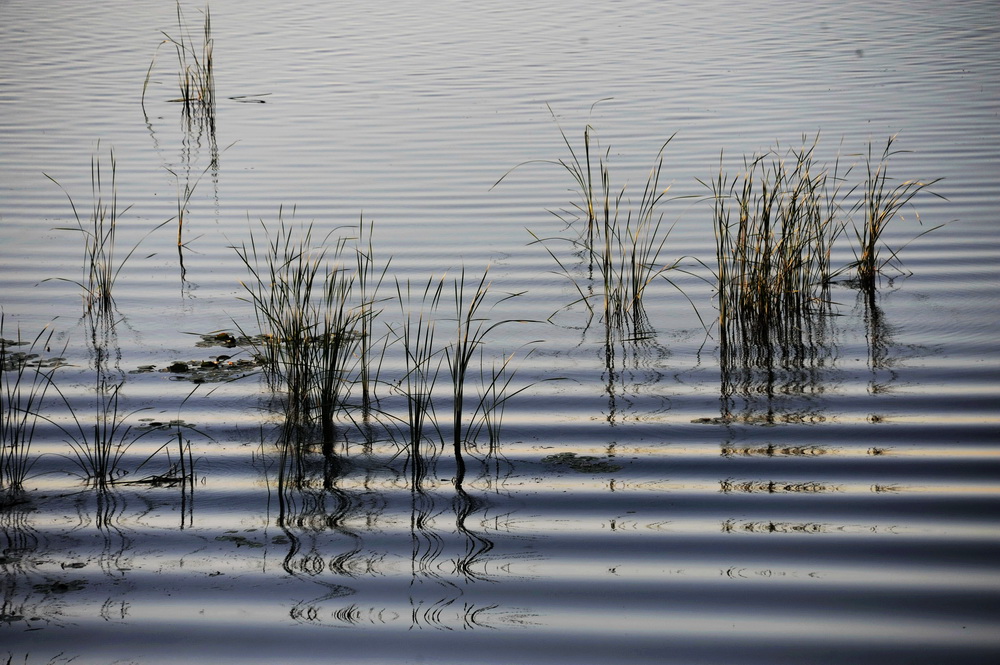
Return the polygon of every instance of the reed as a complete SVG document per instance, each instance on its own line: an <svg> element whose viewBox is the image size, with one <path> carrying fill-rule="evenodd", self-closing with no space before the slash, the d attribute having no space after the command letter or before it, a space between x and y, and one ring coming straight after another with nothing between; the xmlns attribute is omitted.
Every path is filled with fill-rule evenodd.
<svg viewBox="0 0 1000 665"><path fill-rule="evenodd" d="M31 449L43 402L53 381L53 374L57 365L44 363L34 351L48 347L53 331L42 330L30 342L22 340L19 329L15 339L9 340L3 337L5 320L4 314L0 311L0 493L0 508L12 496L23 490L23 484L33 464ZM27 351L16 351L12 348L26 346Z"/></svg>
<svg viewBox="0 0 1000 665"><path fill-rule="evenodd" d="M374 323L381 311L379 307L382 301L379 292L389 268L391 259L384 264L380 271L376 266L373 242L373 224L369 223L367 231L362 217L359 223L359 241L355 251L357 268L356 273L357 290L359 295L358 328L358 383L361 389L362 403L362 415L366 420L371 415L375 393L381 371L381 362L385 354L385 346L388 342L388 335L382 338L383 343L382 354L374 356Z"/></svg>
<svg viewBox="0 0 1000 665"><path fill-rule="evenodd" d="M466 381L471 362L484 343L486 338L490 332L507 321L490 322L481 316L480 312L488 293L490 285L487 281L489 269L487 268L471 291L467 291L466 271L463 265L460 275L453 283L456 330L455 341L445 348L445 357L452 385L453 423L453 440L457 455L460 451L460 445L464 442L463 417Z"/></svg>
<svg viewBox="0 0 1000 665"><path fill-rule="evenodd" d="M434 315L440 303L444 287L444 280L431 277L422 288L415 291L408 280L404 285L396 280L397 297L401 312L401 322L395 332L396 339L401 343L405 373L398 383L406 400L407 412L405 423L405 435L414 465L420 466L424 465L421 444L426 437L427 426L438 428L433 396L443 360L440 349L435 345L436 323Z"/></svg>
<svg viewBox="0 0 1000 665"><path fill-rule="evenodd" d="M818 137L811 144L804 141L802 148L782 152L779 148L744 158L743 172L729 179L722 167L710 184L716 245L716 277L720 327L730 331L735 326L744 338L765 338L775 324L790 326L828 300L826 288L833 274L830 263L833 243L844 227L839 221L841 177L838 160L832 170L819 167L814 163Z"/></svg>
<svg viewBox="0 0 1000 665"><path fill-rule="evenodd" d="M480 435L485 431L487 438L487 456L495 456L500 442L500 437L506 406L511 399L535 385L531 383L515 388L512 385L517 372L512 365L516 353L511 353L491 362L489 370L483 353L481 352L479 366L479 396L470 418L467 439L478 444ZM543 380L550 381L561 380L555 376Z"/></svg>
<svg viewBox="0 0 1000 665"><path fill-rule="evenodd" d="M116 184L117 166L113 150L109 152L110 172L103 166L99 157L91 157L91 182L92 208L86 219L82 216L72 197L60 183L46 173L45 176L59 187L67 197L76 223L76 227L58 227L54 230L79 232L84 240L84 273L80 281L55 278L61 281L68 281L81 287L86 312L108 317L114 310L113 287L123 267L136 249L138 244L121 259L116 256L117 246L116 239L120 218L129 208L119 209Z"/></svg>
<svg viewBox="0 0 1000 665"><path fill-rule="evenodd" d="M685 257L666 262L663 256L672 227L664 223L663 205L668 201L669 188L662 185L664 154L674 135L660 146L637 207L626 206L626 187L613 187L610 166L610 147L601 153L593 128L588 124L583 131L582 148L575 148L560 125L560 134L570 157L557 160L536 160L519 164L502 176L497 185L519 167L533 163L554 164L565 170L573 180L579 200L571 203L571 210L553 213L569 228L575 228L582 220L587 226L578 230L575 237L558 236L540 237L529 230L533 240L530 244L541 244L559 267L559 273L570 279L580 297L566 307L582 302L592 314L595 308L592 301L600 300L602 317L606 324L616 329L639 329L631 324L645 320L643 300L648 287L660 278L684 294L672 278L674 271L686 272L681 264ZM585 256L586 268L571 267L563 253L552 248L567 243L572 256Z"/></svg>
<svg viewBox="0 0 1000 665"><path fill-rule="evenodd" d="M93 398L93 418L88 418L75 408L69 399L57 386L53 386L63 400L71 421L69 425L65 426L49 419L66 437L65 441L70 449L69 458L79 467L81 476L86 483L100 490L106 489L121 481L128 475L139 471L168 445L164 443L132 468L125 468L125 459L134 444L154 430L135 431L129 421L137 414L148 409L141 408L126 412L122 407L122 390L125 381L114 381L98 372Z"/></svg>
<svg viewBox="0 0 1000 665"><path fill-rule="evenodd" d="M284 391L286 420L293 426L321 425L325 442L333 442L335 415L347 407L346 400L353 384L358 354L364 353L370 381L370 329L375 312L371 302L358 303L355 292L359 272L345 261L344 255L350 238L333 236L334 231L315 241L311 223L299 234L287 225L280 210L278 228L273 234L260 222L266 245L260 246L252 233L250 242L235 249L252 278L242 283L248 295L245 299L253 305L260 335L249 336L272 389ZM364 257L358 254L359 268L365 273L363 290L366 297L374 288L371 282L373 270Z"/></svg>
<svg viewBox="0 0 1000 665"><path fill-rule="evenodd" d="M916 196L925 190L941 199L946 198L928 189L942 180L940 178L929 181L907 180L894 184L889 175L889 162L895 156L904 152L893 148L897 138L895 135L888 139L880 156L876 159L872 144L867 145L866 176L863 188L863 195L854 209L863 213L864 222L859 226L855 223L854 230L857 243L855 250L855 260L847 268L854 271L856 282L862 289L874 289L877 278L889 264L898 263L898 254L906 245L895 250L886 245L883 237L890 223L897 218L902 222L904 209L908 207ZM922 231L913 240L940 228L943 224ZM919 224L919 215L914 212L914 216Z"/></svg>
<svg viewBox="0 0 1000 665"><path fill-rule="evenodd" d="M215 112L216 106L213 52L214 41L212 35L210 10L207 5L203 13L204 17L201 39L196 42L187 23L178 0L176 5L177 25L176 37L162 31L165 38L161 43L151 61L144 81L141 98L141 105L145 114L144 102L160 46L169 45L173 47L177 58L179 97L169 101L182 104L183 119L189 128L195 126L207 128L212 136L215 131Z"/></svg>

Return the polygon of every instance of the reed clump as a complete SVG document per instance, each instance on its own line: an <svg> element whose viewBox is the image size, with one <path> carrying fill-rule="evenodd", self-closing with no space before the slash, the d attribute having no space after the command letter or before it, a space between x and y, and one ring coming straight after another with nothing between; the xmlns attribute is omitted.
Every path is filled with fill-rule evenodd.
<svg viewBox="0 0 1000 665"><path fill-rule="evenodd" d="M188 25L178 0L176 7L177 23L176 36L163 32L164 39L159 46L169 45L173 47L177 58L179 97L169 101L182 104L182 114L188 128L197 127L208 130L211 136L215 131L216 105L212 31L210 10L207 5L203 13L204 17L201 38L196 42ZM156 61L155 53L149 65L143 86L141 103L145 112L144 100Z"/></svg>
<svg viewBox="0 0 1000 665"><path fill-rule="evenodd" d="M828 302L827 287L832 276L831 257L834 242L843 230L843 222L839 221L842 175L838 173L839 161L830 169L817 165L815 157L818 138L811 143L804 142L801 148L783 151L778 148L745 158L743 171L731 177L721 168L716 178L707 184L711 191L716 250L716 277L720 327L727 331L737 327L742 337L766 341L775 324L794 327L800 319Z"/></svg>
<svg viewBox="0 0 1000 665"><path fill-rule="evenodd" d="M594 301L599 301L602 319L611 329L630 331L630 336L640 335L646 321L644 300L648 287L660 278L680 290L672 278L675 271L686 272L682 266L683 257L670 261L663 259L672 226L665 224L662 207L668 200L669 187L662 184L665 151L674 137L670 137L660 146L637 206L627 205L625 185L619 188L612 184L609 147L601 153L592 126L586 125L583 134L582 148L576 149L560 126L560 134L569 153L569 158L542 162L557 165L568 173L574 182L579 199L571 204L571 210L554 213L568 229L575 228L577 235L540 237L529 230L535 244L541 244L559 267L560 272L572 281L580 297L571 304L584 303L590 312L595 312ZM561 243L569 243L571 255L584 257L584 265L573 267L563 253L552 248ZM532 162L525 162L508 171L497 183L502 182L513 170Z"/></svg>
<svg viewBox="0 0 1000 665"><path fill-rule="evenodd" d="M5 318L0 312L0 508L10 498L23 490L23 484L33 464L31 449L44 400L53 382L53 375L62 358L43 360L36 351L47 348L54 332L43 330L30 341L22 340L19 330L15 339L3 338ZM25 346L27 350L14 350Z"/></svg>
<svg viewBox="0 0 1000 665"><path fill-rule="evenodd" d="M243 285L247 294L246 300L253 305L260 334L250 338L272 388L284 391L286 401L284 409L289 424L305 426L320 425L325 443L332 441L337 414L352 408L348 398L354 386L360 385L363 404L370 406L374 389L371 353L373 321L377 315L377 291L385 272L376 272L372 260L371 244L356 250L352 262L348 257L351 237L329 235L315 239L311 223L300 234L285 223L283 216L279 211L279 224L273 233L261 222L264 245L253 238L235 249L251 276Z"/></svg>
<svg viewBox="0 0 1000 665"><path fill-rule="evenodd" d="M863 184L862 195L855 208L863 217L861 224L854 223L854 231L857 244L855 248L855 260L848 267L854 274L858 286L863 289L874 289L877 278L889 264L898 263L898 253L903 247L894 250L886 245L883 237L890 223L897 218L904 222L902 213L917 195L925 191L944 200L942 195L929 191L931 187L939 182L940 178L931 181L907 180L895 183L889 175L889 161L902 152L893 147L898 137L894 135L888 139L880 156L876 158L871 142L868 147L866 163L866 176ZM939 225L920 232L914 240L943 226ZM919 223L920 217L914 210L914 216Z"/></svg>

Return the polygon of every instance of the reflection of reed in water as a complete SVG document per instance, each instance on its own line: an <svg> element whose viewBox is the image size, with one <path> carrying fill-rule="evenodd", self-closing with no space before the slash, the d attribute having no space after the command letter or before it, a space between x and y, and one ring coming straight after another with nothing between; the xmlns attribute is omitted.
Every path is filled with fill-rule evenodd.
<svg viewBox="0 0 1000 665"><path fill-rule="evenodd" d="M281 567L288 574L321 586L324 593L296 604L290 615L301 622L346 624L409 621L409 627L447 629L488 625L502 611L497 604L476 602L466 597L469 585L492 580L489 568L495 544L480 526L490 505L485 497L453 480L442 486L433 471L438 463L434 452L415 460L421 449L403 446L401 459L373 446L368 455L346 454L346 442L322 453L323 445L293 438L308 435L297 429L278 441L278 524L288 545ZM389 598L384 595L369 605L355 597L350 604L331 608L339 599L356 594L349 580L364 576L397 578L392 572L399 547L375 548L370 544L396 532L402 518L409 547L405 588L398 587ZM480 488L484 472L476 472L468 482Z"/></svg>
<svg viewBox="0 0 1000 665"><path fill-rule="evenodd" d="M815 399L828 390L837 355L837 349L830 326L830 312L825 308L819 312L799 313L787 318L781 318L749 328L720 321L720 346L719 350L721 421L769 424L780 422L817 422L826 419Z"/></svg>
<svg viewBox="0 0 1000 665"><path fill-rule="evenodd" d="M0 512L0 532L2 539L0 550L0 592L3 596L0 600L0 623L15 625L23 622L30 627L31 617L37 617L42 614L36 604L28 604L31 597L29 581L31 575L37 574L36 560L40 545L38 532L27 517L34 509L28 502L5 506Z"/></svg>
<svg viewBox="0 0 1000 665"><path fill-rule="evenodd" d="M645 396L654 396L659 402L632 416L638 419L660 413L668 408L667 398L662 395L663 376L662 361L670 355L670 351L658 340L657 333L650 323L643 309L632 311L631 326L627 332L606 324L603 348L604 363L603 380L608 402L606 421L612 425L618 424L630 417L628 413L637 411L637 402Z"/></svg>
<svg viewBox="0 0 1000 665"><path fill-rule="evenodd" d="M892 327L888 323L882 310L878 303L879 296L874 288L861 288L857 296L862 308L868 349L868 367L871 373L868 389L870 394L880 394L889 391L897 378L892 351L894 343ZM873 419L878 418L877 414L872 414Z"/></svg>
<svg viewBox="0 0 1000 665"><path fill-rule="evenodd" d="M721 479L720 484L720 492L725 494L734 493L755 493L773 494L794 493L817 494L843 491L839 485L814 481L792 482L753 480L746 480L740 481L732 479Z"/></svg>

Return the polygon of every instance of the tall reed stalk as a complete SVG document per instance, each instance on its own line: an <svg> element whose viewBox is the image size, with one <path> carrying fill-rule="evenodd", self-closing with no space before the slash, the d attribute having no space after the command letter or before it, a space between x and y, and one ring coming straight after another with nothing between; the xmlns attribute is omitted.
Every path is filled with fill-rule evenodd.
<svg viewBox="0 0 1000 665"><path fill-rule="evenodd" d="M939 182L940 178L929 181L906 180L894 185L889 173L889 159L903 152L892 147L897 139L895 135L888 139L880 157L876 159L871 142L868 146L863 196L855 208L863 214L864 220L860 227L856 223L854 228L857 245L855 249L855 260L847 267L854 271L858 285L865 290L874 288L877 277L887 265L898 261L898 253L903 247L895 250L886 246L883 236L890 223L897 218L903 221L902 212L917 195ZM925 230L917 235L914 240L943 226L943 224ZM919 214L914 213L915 218L920 222ZM941 195L930 192L939 198L945 199Z"/></svg>

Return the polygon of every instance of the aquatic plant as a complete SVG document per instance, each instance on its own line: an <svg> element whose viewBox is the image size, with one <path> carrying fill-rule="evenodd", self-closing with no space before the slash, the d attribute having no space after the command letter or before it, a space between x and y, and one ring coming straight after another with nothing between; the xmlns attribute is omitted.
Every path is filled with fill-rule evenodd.
<svg viewBox="0 0 1000 665"><path fill-rule="evenodd" d="M33 464L31 448L43 401L52 383L52 376L61 359L43 361L34 350L47 348L54 332L44 329L30 341L21 340L20 329L15 339L3 338L5 318L0 312L0 490L9 497L23 489L23 483ZM27 351L16 351L12 348L26 346ZM0 507L5 503L5 497L0 495Z"/></svg>
<svg viewBox="0 0 1000 665"><path fill-rule="evenodd" d="M407 415L404 422L406 439L417 475L422 476L423 461L421 446L428 424L437 430L437 420L432 397L443 360L440 349L435 344L436 321L433 315L440 303L444 286L444 280L430 277L422 289L418 289L419 300L408 280L404 286L397 279L396 284L397 299L401 310L402 321L394 331L397 339L402 345L405 373L398 383L407 403Z"/></svg>
<svg viewBox="0 0 1000 665"><path fill-rule="evenodd" d="M368 418L371 414L375 392L381 369L381 361L385 354L385 346L388 342L388 335L383 337L383 352L377 356L373 355L373 335L374 323L381 310L377 308L382 301L379 292L389 268L392 259L386 261L379 271L376 266L373 242L373 223L369 223L366 233L363 217L359 223L359 238L355 251L357 269L356 278L359 306L357 324L358 383L361 389L363 418Z"/></svg>
<svg viewBox="0 0 1000 665"><path fill-rule="evenodd" d="M514 322L514 320L503 320L491 322L480 314L490 289L490 285L487 281L489 268L486 269L471 292L467 292L466 272L464 265L459 276L453 281L456 333L455 341L445 348L445 357L448 367L452 385L453 421L453 439L457 456L460 452L459 446L465 441L463 415L465 404L465 389L471 362L478 352L480 353L488 335L499 326ZM500 299L501 302L517 295L513 294Z"/></svg>
<svg viewBox="0 0 1000 665"><path fill-rule="evenodd" d="M479 365L479 397L471 416L466 440L478 445L480 434L485 430L487 437L487 456L496 456L505 410L508 402L514 397L536 384L530 383L513 389L512 384L517 371L512 365L516 353L511 353L493 361L488 370L484 355L481 351ZM559 377L547 377L545 381L561 380Z"/></svg>
<svg viewBox="0 0 1000 665"><path fill-rule="evenodd" d="M286 397L285 411L288 422L302 425L321 424L325 441L332 441L335 414L346 407L362 336L369 336L375 312L370 301L359 303L354 292L359 272L345 262L344 254L350 240L347 236L333 237L333 231L317 241L313 239L313 225L307 225L299 235L287 225L280 210L277 231L272 232L261 222L266 247L259 247L253 233L249 243L235 248L239 257L249 271L251 279L242 283L248 295L245 300L253 305L260 335L246 336L262 364L272 389L284 389ZM373 271L360 254L357 259L360 272L364 273L364 296L369 295ZM370 339L365 339L363 366L369 367L367 377L370 382Z"/></svg>
<svg viewBox="0 0 1000 665"><path fill-rule="evenodd" d="M705 185L711 189L716 247L716 295L718 308L721 420L727 422L734 420L772 422L802 410L802 405L776 404L775 399L807 395L823 386L819 376L829 360L827 319L830 312L829 282L835 273L831 267L832 246L843 230L841 200L845 173L841 173L839 159L829 168L816 164L817 135L811 142L804 139L799 149L782 150L779 146L743 159L744 169L731 179L721 165L716 178ZM740 416L734 412L734 397L745 398L749 410Z"/></svg>
<svg viewBox="0 0 1000 665"><path fill-rule="evenodd" d="M207 5L203 13L204 19L200 44L196 44L184 17L179 0L176 5L177 23L177 37L162 31L165 38L158 47L150 63L143 85L141 103L144 113L145 109L144 102L159 48L168 44L174 47L178 66L178 81L180 96L170 101L182 104L183 116L188 126L204 126L209 130L210 136L214 136L215 128L215 111L216 107L212 33L210 11Z"/></svg>
<svg viewBox="0 0 1000 665"><path fill-rule="evenodd" d="M70 457L77 465L85 482L99 489L106 489L130 473L139 471L167 445L161 446L130 470L124 467L125 457L136 442L153 430L148 429L135 433L129 421L136 414L147 409L141 408L126 412L121 407L121 392L125 381L114 382L99 374L93 396L93 419L83 417L57 385L55 388L61 395L71 418L70 426L56 425L64 434L71 453Z"/></svg>
<svg viewBox="0 0 1000 665"><path fill-rule="evenodd" d="M645 318L643 300L648 287L660 277L687 297L671 278L672 271L686 272L682 265L685 256L668 263L662 257L672 227L664 224L661 208L666 201L669 188L661 185L665 150L674 137L670 137L660 146L637 207L625 209L626 188L613 188L610 169L610 147L594 161L590 153L597 152L593 128L588 124L583 131L582 159L561 127L558 131L569 151L569 159L535 160L521 163L503 175L494 186L504 180L516 169L531 163L555 164L569 173L576 186L579 200L571 204L572 211L555 213L568 229L585 220L586 226L576 237L553 236L541 237L528 230L534 240L529 244L541 244L558 265L561 273L573 283L580 297L566 307L582 302L593 312L592 300L600 299L603 321L614 329L637 328ZM551 247L558 243L569 243L572 255L586 255L585 276L567 266L567 260Z"/></svg>
<svg viewBox="0 0 1000 665"><path fill-rule="evenodd" d="M102 164L100 157L91 157L91 177L92 209L86 220L82 217L71 196L62 185L48 174L43 174L61 189L68 199L76 223L76 227L58 227L54 229L78 232L84 237L84 275L79 281L62 278L51 278L61 281L67 281L82 287L86 313L100 317L110 317L115 307L113 293L114 286L123 268L137 250L143 240L166 223L158 224L148 232L119 259L117 252L117 234L121 216L127 212L131 205L119 210L116 178L118 173L113 148L109 151L110 173Z"/></svg>
<svg viewBox="0 0 1000 665"><path fill-rule="evenodd" d="M716 245L716 279L720 326L738 326L749 335L765 335L776 321L791 325L802 316L828 300L825 290L833 273L830 266L833 243L844 227L839 221L841 177L838 160L831 171L817 166L813 158L819 137L810 144L804 141L802 148L781 152L779 148L744 158L744 171L730 179L721 165L718 175L707 186L712 190L713 216Z"/></svg>
<svg viewBox="0 0 1000 665"><path fill-rule="evenodd" d="M928 189L939 182L940 178L929 181L906 180L893 185L888 173L890 159L902 152L893 148L896 138L895 134L888 139L880 157L876 160L871 142L868 146L866 165L866 175L861 199L855 208L863 213L864 221L860 226L855 223L854 228L857 244L855 248L855 260L847 268L854 271L857 284L862 288L869 289L874 288L877 276L890 264L898 261L898 254L905 246L895 250L885 245L883 236L890 222L898 217L902 221L902 212L916 196L925 190L941 199L946 198ZM942 224L922 231L913 240L944 226ZM916 220L920 222L919 215L915 214Z"/></svg>

